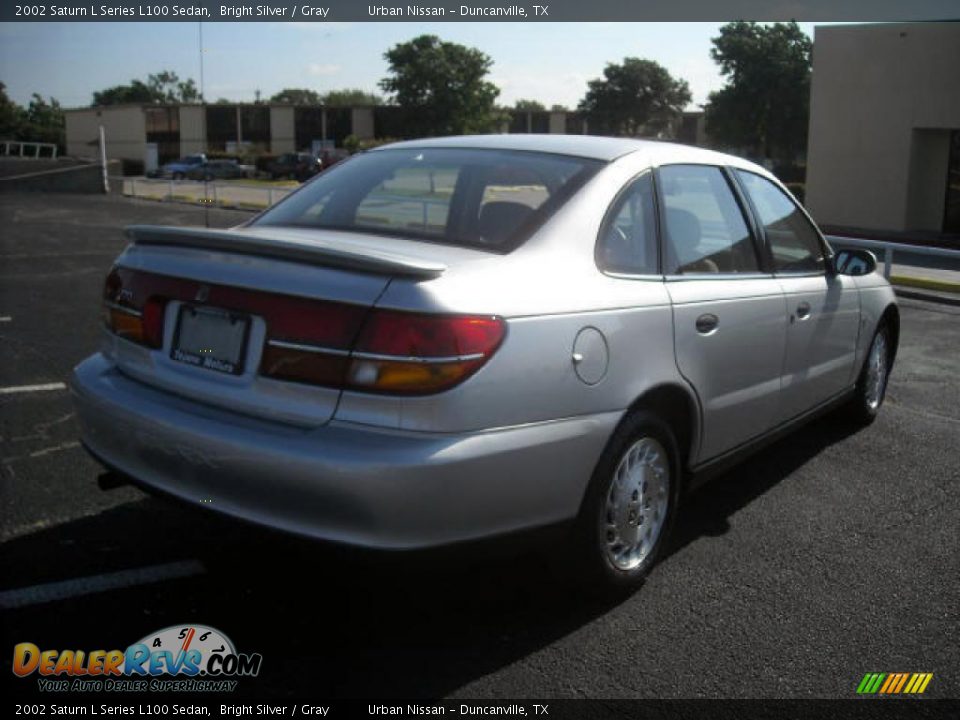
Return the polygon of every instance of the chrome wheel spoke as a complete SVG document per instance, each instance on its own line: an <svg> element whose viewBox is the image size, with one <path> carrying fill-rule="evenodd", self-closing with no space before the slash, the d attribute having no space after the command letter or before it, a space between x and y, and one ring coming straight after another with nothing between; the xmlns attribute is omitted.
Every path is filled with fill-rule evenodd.
<svg viewBox="0 0 960 720"><path fill-rule="evenodd" d="M637 567L642 563L658 540L666 514L669 494L669 475L665 451L659 442L651 437L644 437L637 441L623 454L611 479L602 518L602 547L609 561L618 569L629 570Z"/></svg>

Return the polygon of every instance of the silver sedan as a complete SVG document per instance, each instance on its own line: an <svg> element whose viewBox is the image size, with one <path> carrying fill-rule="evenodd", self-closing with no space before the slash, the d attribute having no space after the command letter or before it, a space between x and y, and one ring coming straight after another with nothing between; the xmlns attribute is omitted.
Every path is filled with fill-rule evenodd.
<svg viewBox="0 0 960 720"><path fill-rule="evenodd" d="M206 508L300 534L367 547L416 549L557 524L569 526L569 565L602 586L632 586L642 579L661 552L686 490L778 435L838 405L858 422L871 422L881 406L898 342L899 316L894 295L867 251L833 252L805 211L768 171L736 157L672 144L595 137L508 135L432 139L385 146L338 164L250 222L229 230L136 226L104 284L102 349L75 369L71 385L86 448L116 475Z"/></svg>

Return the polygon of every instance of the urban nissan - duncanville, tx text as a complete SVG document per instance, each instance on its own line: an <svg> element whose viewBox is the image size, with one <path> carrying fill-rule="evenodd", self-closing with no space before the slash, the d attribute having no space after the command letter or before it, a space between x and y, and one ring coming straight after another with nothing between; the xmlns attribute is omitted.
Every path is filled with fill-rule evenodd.
<svg viewBox="0 0 960 720"><path fill-rule="evenodd" d="M768 171L736 157L667 143L582 136L505 135L442 138L393 144L351 158L312 179L286 199L239 227L227 230L142 226L127 228L131 241L108 274L103 292L103 347L76 368L70 381L85 447L118 478L241 518L316 538L375 548L423 548L551 525L567 526L564 561L597 586L628 587L642 579L660 553L686 489L789 428L834 407L862 424L872 421L881 406L898 343L899 314L894 294L868 251L833 251L804 210Z"/></svg>

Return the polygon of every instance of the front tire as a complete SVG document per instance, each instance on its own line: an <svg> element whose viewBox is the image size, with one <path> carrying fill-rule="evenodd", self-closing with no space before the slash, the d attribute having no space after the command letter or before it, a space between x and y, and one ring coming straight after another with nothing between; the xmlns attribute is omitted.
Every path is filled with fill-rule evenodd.
<svg viewBox="0 0 960 720"><path fill-rule="evenodd" d="M578 576L595 588L608 591L630 590L639 586L662 553L672 526L679 498L680 479L677 443L669 426L651 413L634 411L625 419L611 438L594 472L574 533L575 554L579 559Z"/></svg>
<svg viewBox="0 0 960 720"><path fill-rule="evenodd" d="M885 323L880 325L874 335L852 399L849 406L849 414L854 421L867 426L875 420L884 401L890 372L890 331Z"/></svg>

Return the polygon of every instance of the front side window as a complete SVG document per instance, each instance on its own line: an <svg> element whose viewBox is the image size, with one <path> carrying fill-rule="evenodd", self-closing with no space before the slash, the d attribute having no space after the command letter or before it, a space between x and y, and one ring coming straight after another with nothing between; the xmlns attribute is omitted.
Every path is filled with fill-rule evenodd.
<svg viewBox="0 0 960 720"><path fill-rule="evenodd" d="M722 170L718 167L702 165L670 165L658 170L664 209L662 225L665 231L667 258L665 270L669 273L682 274L752 273L760 270L753 240L740 207Z"/></svg>
<svg viewBox="0 0 960 720"><path fill-rule="evenodd" d="M774 271L778 273L798 273L823 272L825 268L824 253L817 233L807 218L787 195L772 182L751 172L735 170L752 203L763 227L773 260Z"/></svg>
<svg viewBox="0 0 960 720"><path fill-rule="evenodd" d="M655 206L652 175L648 172L632 182L616 200L607 216L600 234L597 251L597 262L602 269L614 272L633 274L657 274L657 254Z"/></svg>
<svg viewBox="0 0 960 720"><path fill-rule="evenodd" d="M542 153L496 150L437 148L396 149L367 152L333 167L286 200L264 213L254 224L308 227L399 236L498 251L508 251L535 230L602 166L601 161Z"/></svg>

